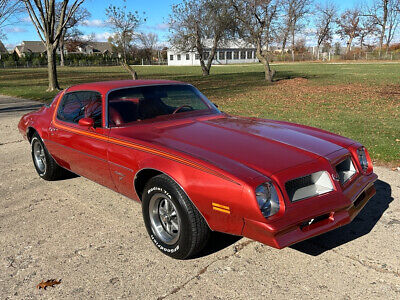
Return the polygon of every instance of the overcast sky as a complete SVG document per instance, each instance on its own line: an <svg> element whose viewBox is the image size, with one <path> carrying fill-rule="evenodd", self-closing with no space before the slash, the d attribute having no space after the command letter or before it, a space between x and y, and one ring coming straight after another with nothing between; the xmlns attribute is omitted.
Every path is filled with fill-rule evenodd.
<svg viewBox="0 0 400 300"><path fill-rule="evenodd" d="M145 13L147 21L139 28L139 31L150 32L156 32L159 36L160 42L167 42L168 38L168 28L167 24L172 4L180 3L180 0L152 0L150 1L128 0L126 4L128 10L134 11L136 10L141 13ZM83 5L90 11L92 15L85 25L80 26L81 31L88 35L94 33L97 41L106 41L111 32L105 21L105 9L112 3L117 6L123 5L123 0L86 0ZM18 20L14 20L13 25L9 26L4 30L7 36L3 41L7 48L12 48L19 44L24 40L40 40L28 16L23 14ZM372 0L331 0L336 2L341 9L349 8L358 3L369 2Z"/></svg>

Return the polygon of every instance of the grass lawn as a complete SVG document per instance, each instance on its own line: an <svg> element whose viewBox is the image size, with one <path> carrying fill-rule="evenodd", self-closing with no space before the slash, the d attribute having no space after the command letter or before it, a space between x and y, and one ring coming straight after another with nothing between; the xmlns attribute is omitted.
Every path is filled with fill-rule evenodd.
<svg viewBox="0 0 400 300"><path fill-rule="evenodd" d="M400 63L345 64L297 63L295 64L277 64L272 67L276 69L278 81L273 84L266 84L263 80L263 67L258 65L216 66L212 68L212 74L208 77L201 77L200 67L137 66L137 70L140 78L174 79L194 84L222 110L230 114L252 116L290 121L322 128L357 140L367 147L375 161L393 166L400 166ZM0 93L44 101L49 101L55 93L46 93L47 77L46 69L0 69ZM119 67L81 67L77 68L65 67L59 69L59 78L62 88L84 82L120 79L129 79L129 74Z"/></svg>

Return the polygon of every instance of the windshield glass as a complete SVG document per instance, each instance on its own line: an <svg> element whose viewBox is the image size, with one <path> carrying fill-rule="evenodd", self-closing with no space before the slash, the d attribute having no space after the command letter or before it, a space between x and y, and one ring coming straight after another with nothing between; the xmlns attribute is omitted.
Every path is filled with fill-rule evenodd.
<svg viewBox="0 0 400 300"><path fill-rule="evenodd" d="M155 118L161 116L171 115L197 111L203 111L218 112L215 106L203 95L195 88L189 85L173 85L155 85L122 89L111 92L108 97L109 126L121 126L127 123Z"/></svg>

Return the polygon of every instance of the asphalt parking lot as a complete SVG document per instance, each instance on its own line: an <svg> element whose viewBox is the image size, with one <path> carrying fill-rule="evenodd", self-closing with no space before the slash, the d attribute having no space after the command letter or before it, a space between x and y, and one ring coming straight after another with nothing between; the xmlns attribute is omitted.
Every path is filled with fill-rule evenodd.
<svg viewBox="0 0 400 300"><path fill-rule="evenodd" d="M321 236L282 250L277 250L248 239L215 234L207 250L198 258L186 261L173 260L159 252L149 239L142 220L140 205L110 190L80 177L54 182L46 182L38 177L31 161L29 144L23 140L16 127L21 114L37 107L38 103L0 96L0 299L62 298L71 299L103 298L160 299L263 299L293 299L322 298L349 299L372 298L400 299L400 176L400 172L382 167L374 168L380 179L376 182L377 194L351 224ZM61 284L46 290L36 290L37 283L48 279L61 279Z"/></svg>

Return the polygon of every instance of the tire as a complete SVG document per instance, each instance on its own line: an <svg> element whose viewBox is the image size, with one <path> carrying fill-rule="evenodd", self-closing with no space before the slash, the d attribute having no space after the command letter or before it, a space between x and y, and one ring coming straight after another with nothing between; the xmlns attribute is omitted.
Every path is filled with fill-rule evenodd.
<svg viewBox="0 0 400 300"><path fill-rule="evenodd" d="M31 151L33 163L38 174L42 178L49 181L57 180L65 178L69 172L63 168L59 166L49 153L46 148L43 142L38 133L34 133L31 142Z"/></svg>
<svg viewBox="0 0 400 300"><path fill-rule="evenodd" d="M142 198L142 210L144 222L149 235L154 244L160 251L169 256L176 259L187 259L192 257L201 251L207 243L210 236L210 229L202 216L195 207L181 188L172 179L165 175L159 175L150 179L145 186Z"/></svg>

